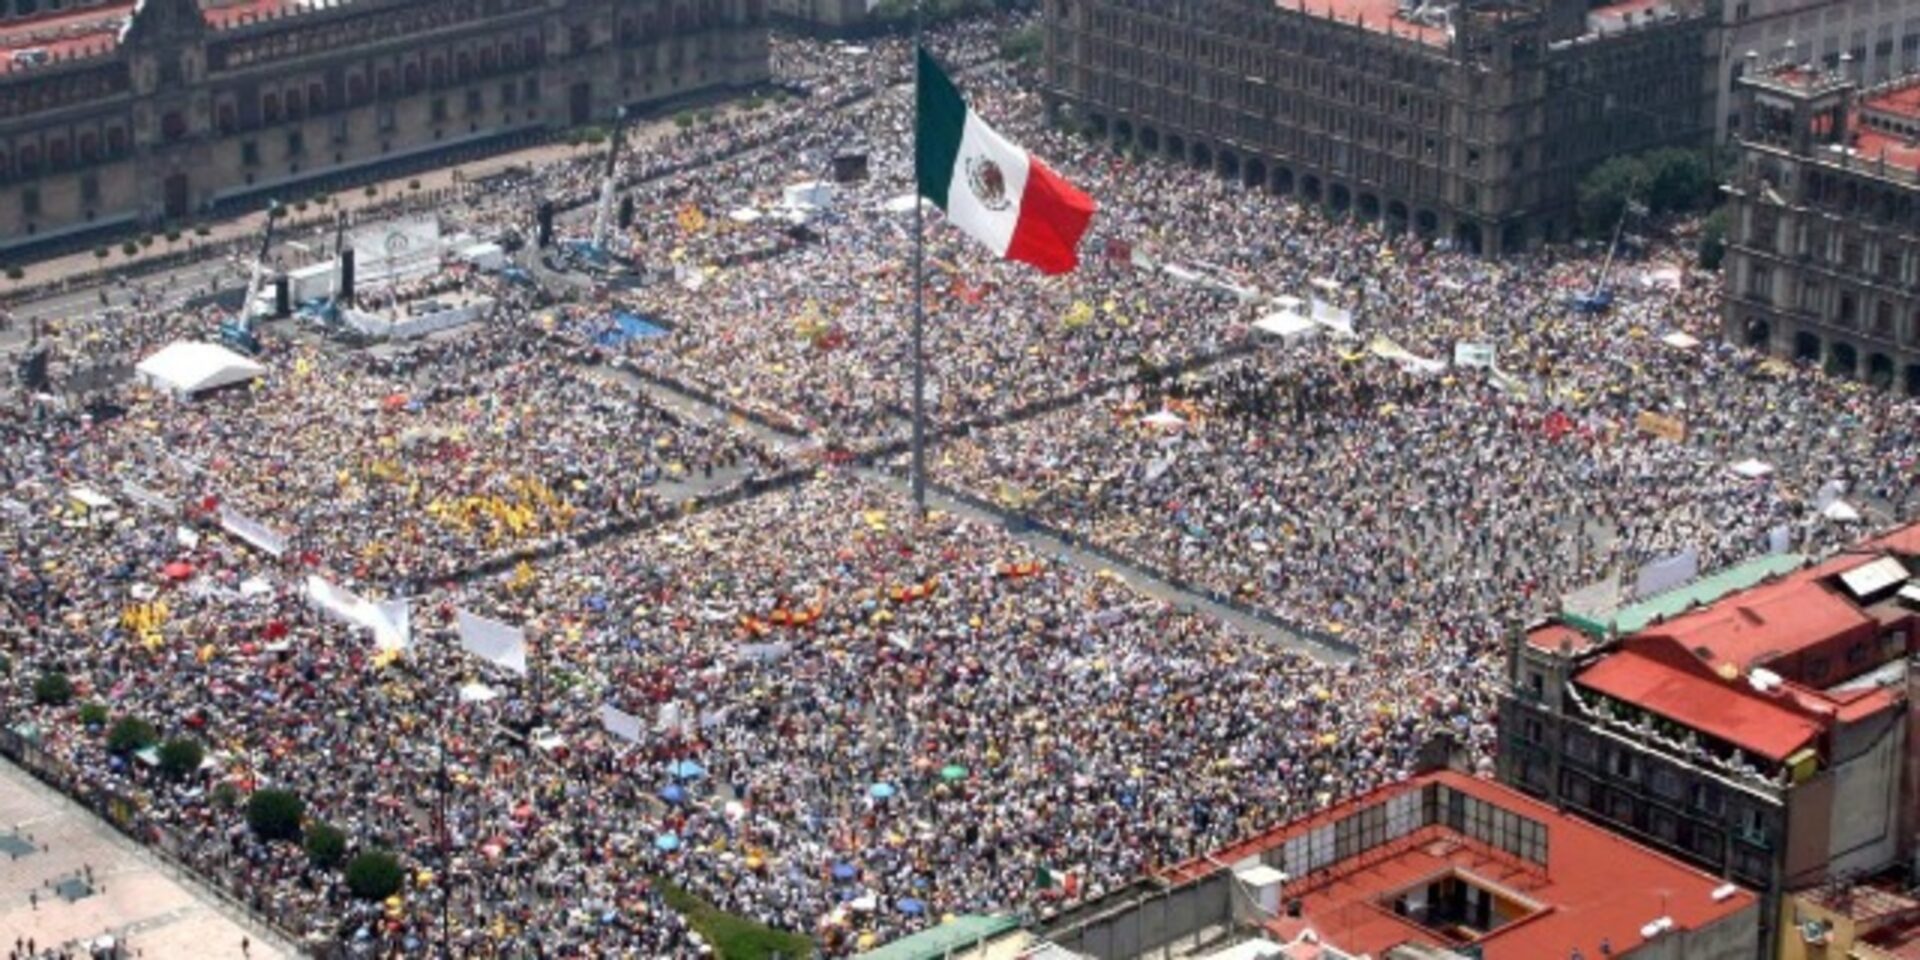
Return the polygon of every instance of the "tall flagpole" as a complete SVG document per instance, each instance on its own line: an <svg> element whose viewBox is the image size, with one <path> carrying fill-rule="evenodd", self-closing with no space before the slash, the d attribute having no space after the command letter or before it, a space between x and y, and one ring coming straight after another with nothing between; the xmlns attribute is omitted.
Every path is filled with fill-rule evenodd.
<svg viewBox="0 0 1920 960"><path fill-rule="evenodd" d="M923 42L923 18L920 0L914 0L913 52L914 60L915 143L914 240L911 261L914 307L912 330L913 376L913 403L911 489L916 512L924 518L926 512L924 309L924 201L918 181L920 141L918 112L921 78L921 46Z"/></svg>

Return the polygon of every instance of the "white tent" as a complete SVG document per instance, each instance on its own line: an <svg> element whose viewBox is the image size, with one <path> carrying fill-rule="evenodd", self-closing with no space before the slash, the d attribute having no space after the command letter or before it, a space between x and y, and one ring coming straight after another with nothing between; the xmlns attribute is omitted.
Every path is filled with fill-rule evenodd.
<svg viewBox="0 0 1920 960"><path fill-rule="evenodd" d="M1862 518L1860 513L1844 500L1835 499L1821 510L1822 515L1828 519L1836 522L1847 523L1860 522Z"/></svg>
<svg viewBox="0 0 1920 960"><path fill-rule="evenodd" d="M1773 474L1773 467L1763 462L1750 458L1734 464L1730 467L1732 472L1744 478L1756 480L1765 478Z"/></svg>
<svg viewBox="0 0 1920 960"><path fill-rule="evenodd" d="M1700 342L1697 338L1682 331L1675 331L1665 335L1661 338L1663 342L1678 349L1689 350L1699 346Z"/></svg>
<svg viewBox="0 0 1920 960"><path fill-rule="evenodd" d="M1184 425L1186 421L1178 415L1168 410L1162 410L1143 417L1140 422L1144 425L1167 429L1176 428Z"/></svg>
<svg viewBox="0 0 1920 960"><path fill-rule="evenodd" d="M1265 315L1254 324L1254 328L1289 343L1308 338L1317 333L1320 329L1313 321L1297 312L1290 310L1283 310Z"/></svg>
<svg viewBox="0 0 1920 960"><path fill-rule="evenodd" d="M142 382L178 395L187 396L265 376L266 368L253 360L220 346L201 342L181 341L172 344L143 360L135 368Z"/></svg>

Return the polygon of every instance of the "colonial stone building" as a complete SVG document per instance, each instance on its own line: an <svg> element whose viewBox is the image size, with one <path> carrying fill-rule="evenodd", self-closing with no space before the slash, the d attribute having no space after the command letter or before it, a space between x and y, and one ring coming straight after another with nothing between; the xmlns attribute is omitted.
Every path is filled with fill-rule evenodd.
<svg viewBox="0 0 1920 960"><path fill-rule="evenodd" d="M12 4L0 26L0 252L79 233L165 222L302 194L303 184L403 161L503 145L542 131L607 120L618 105L641 105L762 83L769 79L765 0L337 0L319 3L259 0L203 8L196 0L140 0L140 4L47 9L47 0L3 0Z"/></svg>
<svg viewBox="0 0 1920 960"><path fill-rule="evenodd" d="M1740 165L1728 189L1730 204L1724 323L1727 337L1771 352L1821 363L1836 375L1861 377L1872 384L1920 396L1920 209L1920 74L1860 91L1843 60L1835 72L1804 64L1778 64L1748 71L1741 81Z"/></svg>
<svg viewBox="0 0 1920 960"><path fill-rule="evenodd" d="M1724 27L1719 81L1716 86L1718 135L1723 142L1738 132L1740 122L1736 86L1748 63L1746 54L1753 51L1764 63L1784 56L1794 62L1812 62L1828 72L1838 71L1842 55L1848 57L1855 77L1868 84L1882 83L1920 69L1920 6L1886 0L1725 0L1723 7Z"/></svg>
<svg viewBox="0 0 1920 960"><path fill-rule="evenodd" d="M799 29L830 34L856 32L870 23L869 15L873 0L770 0L770 11L777 20Z"/></svg>
<svg viewBox="0 0 1920 960"><path fill-rule="evenodd" d="M1705 145L1711 132L1717 13L1711 0L1632 0L1590 7L1584 0L1291 0L1046 0L1048 90L1056 111L1108 137L1333 209L1488 251L1517 250L1571 233L1577 179L1606 156L1662 145Z"/></svg>

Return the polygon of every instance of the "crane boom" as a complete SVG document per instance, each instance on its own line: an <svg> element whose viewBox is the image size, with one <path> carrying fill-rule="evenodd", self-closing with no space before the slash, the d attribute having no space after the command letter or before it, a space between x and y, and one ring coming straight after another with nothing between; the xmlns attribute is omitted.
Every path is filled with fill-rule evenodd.
<svg viewBox="0 0 1920 960"><path fill-rule="evenodd" d="M238 325L241 330L250 334L253 326L253 307L266 273L266 263L273 239L276 215L280 205L277 200L269 200L267 220L259 250L253 264L245 298L242 303Z"/></svg>
<svg viewBox="0 0 1920 960"><path fill-rule="evenodd" d="M592 239L594 249L604 254L613 224L613 212L618 160L622 149L627 112L625 107L620 107L616 111L607 160L598 201Z"/></svg>

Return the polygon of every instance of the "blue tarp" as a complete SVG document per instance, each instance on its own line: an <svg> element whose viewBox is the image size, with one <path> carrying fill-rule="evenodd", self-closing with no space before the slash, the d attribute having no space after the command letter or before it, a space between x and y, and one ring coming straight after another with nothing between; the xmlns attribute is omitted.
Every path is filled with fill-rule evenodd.
<svg viewBox="0 0 1920 960"><path fill-rule="evenodd" d="M605 347L618 347L630 341L664 336L667 332L663 327L641 316L623 311L615 311L607 319L610 325L602 328L594 337L596 343Z"/></svg>

